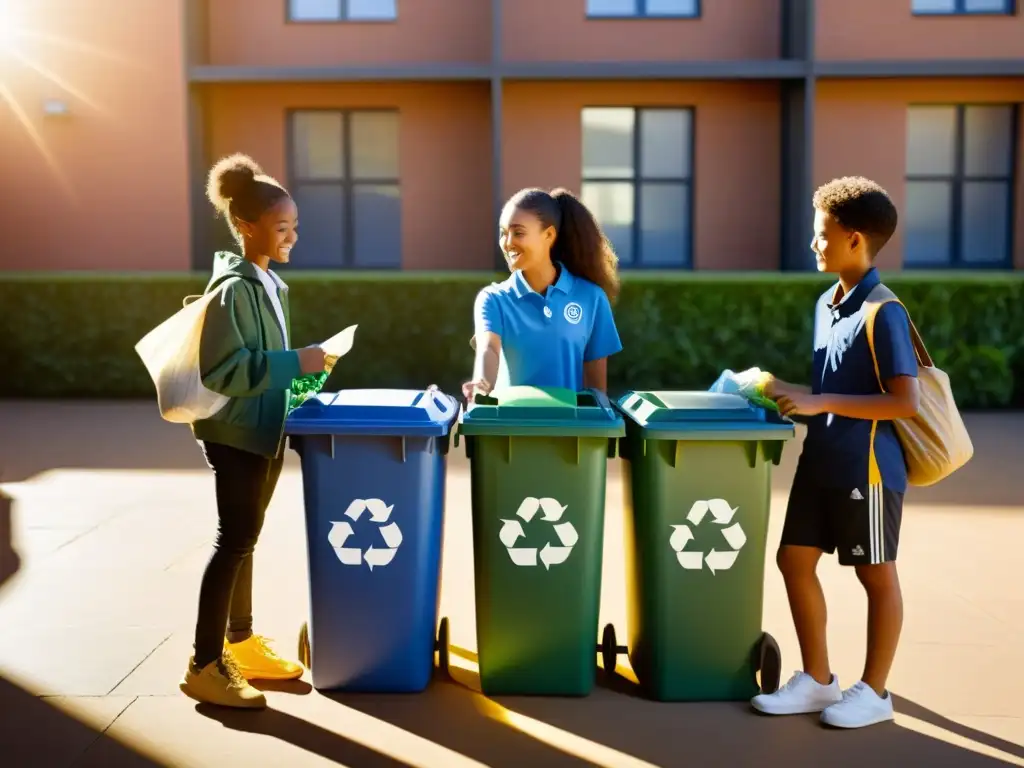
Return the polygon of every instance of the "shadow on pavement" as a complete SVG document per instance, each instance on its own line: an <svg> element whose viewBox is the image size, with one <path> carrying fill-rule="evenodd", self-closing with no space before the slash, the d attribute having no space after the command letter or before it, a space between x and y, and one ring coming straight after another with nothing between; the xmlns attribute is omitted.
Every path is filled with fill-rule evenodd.
<svg viewBox="0 0 1024 768"><path fill-rule="evenodd" d="M103 734L101 729L97 729L10 681L0 675L0 763L6 768L33 768L72 765L91 747L106 740L104 753L112 761L106 764L112 768L165 768L165 764L156 762ZM12 541L13 501L0 490L0 587L19 571L20 561Z"/></svg>
<svg viewBox="0 0 1024 768"><path fill-rule="evenodd" d="M4 467L3 482L20 482L52 469L155 470L182 471L205 469L206 463L187 426L162 422L155 401L130 402L0 401L0 423L5 424L5 437L0 440L0 466ZM52 439L57 432L61 434L61 440Z"/></svg>
<svg viewBox="0 0 1024 768"><path fill-rule="evenodd" d="M285 680L281 681L265 680L254 680L251 685L259 690L265 692L277 692L291 695L304 696L312 693L313 687L308 683L303 680Z"/></svg>
<svg viewBox="0 0 1024 768"><path fill-rule="evenodd" d="M582 764L644 768L652 766L703 765L753 766L778 765L818 767L827 753L830 766L915 765L993 768L1013 763L984 754L986 747L1019 757L1022 748L947 720L914 703L899 698L897 711L947 733L931 735L901 725L885 724L857 731L835 731L822 727L816 717L770 718L754 714L746 703L662 703L643 699L635 685L618 678L609 682L599 670L599 684L588 698L510 697L488 698L479 693L477 677L466 670L453 670L454 681L438 673L428 691L416 696L326 694L333 700L393 724L489 765L577 766Z"/></svg>
<svg viewBox="0 0 1024 768"><path fill-rule="evenodd" d="M233 730L272 737L288 743L304 751L351 768L395 768L406 764L329 730L292 715L270 708L257 712L230 710L201 704L196 706L197 712Z"/></svg>
<svg viewBox="0 0 1024 768"><path fill-rule="evenodd" d="M324 693L333 701L389 723L489 766L541 766L553 768L574 768L588 764L580 758L551 746L508 724L501 718L502 708L476 691L445 678L437 673L433 682L424 693L407 695L351 693Z"/></svg>
<svg viewBox="0 0 1024 768"><path fill-rule="evenodd" d="M831 766L914 765L992 768L1013 764L893 723L850 733L822 729L814 716L775 719L752 714L744 703L654 703L631 693L620 693L621 681L601 681L590 697L574 699L530 697L486 698L473 688L473 674L456 674L458 683L438 673L428 690L419 695L327 694L332 700L490 766L540 766L555 768L588 765L641 768L695 765L762 766L766 765L819 766L825 753ZM0 677L0 750L5 768L76 765L83 754L103 754L103 768L162 768L166 765L137 752ZM296 716L272 709L253 714L197 705L196 711L233 730L275 737L305 752L351 768L393 768L407 764ZM998 750L1010 756L1024 758L1024 748L950 721L914 703L897 697L897 712L949 733L951 738Z"/></svg>
<svg viewBox="0 0 1024 768"><path fill-rule="evenodd" d="M962 738L1014 756L1024 762L1024 746L1020 745L974 729L951 720L907 699L894 694L894 705L898 713L918 720Z"/></svg>
<svg viewBox="0 0 1024 768"><path fill-rule="evenodd" d="M166 764L153 761L89 725L0 676L0 763L6 768L56 768L75 764L89 748L106 740L103 751L109 768L165 768Z"/></svg>

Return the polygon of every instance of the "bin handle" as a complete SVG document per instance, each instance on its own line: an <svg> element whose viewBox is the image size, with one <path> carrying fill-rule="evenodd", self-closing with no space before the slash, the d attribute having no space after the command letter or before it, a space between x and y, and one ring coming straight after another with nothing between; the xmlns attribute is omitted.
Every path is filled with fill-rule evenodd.
<svg viewBox="0 0 1024 768"><path fill-rule="evenodd" d="M436 385L431 385L426 388L421 396L425 411L431 420L439 422L448 422L458 406L452 399L445 396L440 391ZM445 400L448 407L444 410L439 409L435 398L435 394L440 395L437 399L441 399Z"/></svg>
<svg viewBox="0 0 1024 768"><path fill-rule="evenodd" d="M600 390L593 388L588 388L587 391L593 395L598 404L606 413L611 420L615 420L616 414L606 393Z"/></svg>
<svg viewBox="0 0 1024 768"><path fill-rule="evenodd" d="M454 446L457 448L460 444L460 430L466 410L460 402L458 408L459 412L457 418L457 423L451 430L452 437Z"/></svg>

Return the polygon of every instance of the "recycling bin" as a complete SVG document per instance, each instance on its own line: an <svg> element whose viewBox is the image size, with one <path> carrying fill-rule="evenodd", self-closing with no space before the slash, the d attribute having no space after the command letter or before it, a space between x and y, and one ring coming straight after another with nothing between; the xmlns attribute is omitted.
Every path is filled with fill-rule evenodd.
<svg viewBox="0 0 1024 768"><path fill-rule="evenodd" d="M594 685L601 578L606 474L608 458L614 455L617 439L625 434L624 422L603 393L592 389L580 392L556 388L512 387L477 396L456 427L456 442L463 438L471 469L476 621L480 686L486 695L524 694L585 696Z"/></svg>
<svg viewBox="0 0 1024 768"><path fill-rule="evenodd" d="M756 673L761 673L760 689L771 692L777 689L782 662L776 642L762 631L763 590L772 466L779 463L785 442L794 436L794 425L774 412L754 405L739 395L702 392L631 392L618 399L616 407L626 418L626 436L620 443L623 473L628 644L618 647L613 626L605 627L602 647L605 669L613 669L617 652L626 651L642 691L655 700L680 701L745 700L759 692Z"/></svg>
<svg viewBox="0 0 1024 768"><path fill-rule="evenodd" d="M447 458L450 432L460 408L453 398L432 388L425 391L393 389L345 390L317 395L289 413L284 429L300 458L303 479L310 588L309 623L300 630L299 655L311 670L313 686L322 690L417 692L426 688L433 671L438 608ZM447 622L442 619L440 645L447 649Z"/></svg>

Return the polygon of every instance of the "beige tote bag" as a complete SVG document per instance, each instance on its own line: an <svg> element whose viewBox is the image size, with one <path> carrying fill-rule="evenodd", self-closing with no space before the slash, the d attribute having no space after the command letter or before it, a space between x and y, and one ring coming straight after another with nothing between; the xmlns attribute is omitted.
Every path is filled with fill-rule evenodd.
<svg viewBox="0 0 1024 768"><path fill-rule="evenodd" d="M160 412L163 419L175 423L190 423L211 417L219 411L229 402L230 398L207 389L202 382L199 357L201 337L207 309L211 301L220 299L224 286L198 297L190 296L183 301L183 308L149 332L134 346L155 385Z"/></svg>
<svg viewBox="0 0 1024 768"><path fill-rule="evenodd" d="M968 462L973 457L973 445L954 399L948 375L935 366L908 312L909 325L919 367L918 377L920 396L920 405L917 415L912 418L893 420L894 427L901 444L907 464L908 484L916 486L930 486L947 477ZM894 302L903 305L892 291L880 283L865 298L867 336L877 379L883 389L874 342L874 323L879 310L885 303Z"/></svg>

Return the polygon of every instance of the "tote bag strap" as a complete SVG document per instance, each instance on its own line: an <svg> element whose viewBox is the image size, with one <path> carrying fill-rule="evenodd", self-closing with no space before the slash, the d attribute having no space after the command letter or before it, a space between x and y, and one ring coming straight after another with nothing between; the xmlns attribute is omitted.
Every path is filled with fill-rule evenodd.
<svg viewBox="0 0 1024 768"><path fill-rule="evenodd" d="M891 291L880 284L869 295L866 300L869 304L868 310L866 314L866 329L868 342L876 377L881 387L885 392L884 383L881 378L874 337L874 327L877 315L883 305L889 303L899 304L907 314L911 338L918 364L924 367L934 367L934 363L914 322L905 306ZM879 288L885 289L879 292Z"/></svg>

